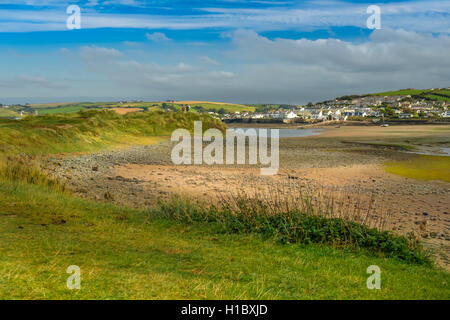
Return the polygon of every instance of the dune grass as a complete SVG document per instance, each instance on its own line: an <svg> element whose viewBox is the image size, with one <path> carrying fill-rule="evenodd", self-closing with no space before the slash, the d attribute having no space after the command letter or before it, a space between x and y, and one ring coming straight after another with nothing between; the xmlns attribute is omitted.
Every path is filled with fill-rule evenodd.
<svg viewBox="0 0 450 320"><path fill-rule="evenodd" d="M134 144L147 144L151 142L158 141L158 137L167 137L177 128L193 129L193 121L198 120L202 121L204 130L212 127L222 129L226 128L218 119L193 113L169 112L156 111L150 112L131 113L124 115L119 115L113 111L104 110L98 111L92 110L69 114L58 114L39 116L30 116L20 120L14 120L0 119L0 154L28 153L33 155L38 154L97 151L108 148Z"/></svg>
<svg viewBox="0 0 450 320"><path fill-rule="evenodd" d="M408 160L387 163L385 169L387 172L419 180L439 180L447 182L450 182L450 157L443 156L423 155L418 155L418 156Z"/></svg>
<svg viewBox="0 0 450 320"><path fill-rule="evenodd" d="M247 196L241 196L218 206L199 202L195 203L177 197L160 203L158 207L150 211L150 217L161 217L190 224L207 224L220 233L239 234L258 233L264 238L275 239L284 244L311 244L315 243L356 250L363 249L375 256L385 256L395 258L412 264L433 265L428 253L424 250L416 238L396 235L392 232L368 226L368 225L342 218L331 218L336 212L326 214L317 210L318 205L307 198L303 199L304 205L298 205L296 209L273 212L262 198L247 198ZM365 212L355 213L355 216L363 216ZM233 205L229 206L232 201Z"/></svg>

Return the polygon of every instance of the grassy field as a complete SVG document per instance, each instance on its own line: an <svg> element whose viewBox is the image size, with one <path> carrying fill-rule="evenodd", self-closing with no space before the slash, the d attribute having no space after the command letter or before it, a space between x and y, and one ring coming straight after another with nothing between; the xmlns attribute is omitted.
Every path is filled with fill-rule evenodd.
<svg viewBox="0 0 450 320"><path fill-rule="evenodd" d="M27 184L0 182L0 189L0 271L0 298L31 299L118 299L122 298L141 299L388 299L450 299L450 274L429 267L407 264L394 259L376 258L362 251L357 252L317 245L288 245L269 240L264 241L257 235L237 235L217 234L207 226L193 226L166 220L150 219L148 213L80 199L45 188ZM66 289L66 269L70 264L81 267L81 290ZM381 290L368 290L366 268L371 265L378 265L381 269Z"/></svg>
<svg viewBox="0 0 450 320"><path fill-rule="evenodd" d="M228 113L233 113L237 111L241 112L248 111L252 111L252 112L256 109L253 107L244 105L236 104L224 103L216 102L194 101L178 101L174 104L187 104L191 106L191 107L200 106L207 110L213 110L220 111L218 110L223 109Z"/></svg>
<svg viewBox="0 0 450 320"><path fill-rule="evenodd" d="M418 157L404 161L391 162L386 165L386 170L387 172L403 176L414 179L423 180L439 180L447 182L450 182L450 157L443 156L421 155L416 156Z"/></svg>
<svg viewBox="0 0 450 320"><path fill-rule="evenodd" d="M371 95L380 96L396 96L401 95L422 96L433 100L444 101L450 101L450 90L446 89L410 89L412 90L406 89L408 90L401 90L384 92L371 94Z"/></svg>
<svg viewBox="0 0 450 320"><path fill-rule="evenodd" d="M91 102L69 103L59 103L37 104L32 104L28 106L35 110L37 110L40 115L49 114L70 113L77 112L81 110L107 109L116 108L144 108L149 111L154 111L163 110L163 104L169 105L180 111L182 106L183 105L190 105L193 113L198 111L194 108L199 106L203 108L207 111L213 110L216 111L223 110L228 113L233 113L237 111L241 112L246 111L254 111L255 107L244 105L218 102L200 101L176 101L175 103L153 102L140 102L136 101L134 102L127 102L123 103L117 102ZM0 117L2 116L0 112Z"/></svg>
<svg viewBox="0 0 450 320"><path fill-rule="evenodd" d="M38 110L38 114L41 115L49 114L66 113L72 113L84 110L87 110L87 108L81 105L70 105L68 106L64 106L52 108L43 108Z"/></svg>
<svg viewBox="0 0 450 320"><path fill-rule="evenodd" d="M12 110L3 108L0 108L0 117L18 117L19 115L20 114Z"/></svg>

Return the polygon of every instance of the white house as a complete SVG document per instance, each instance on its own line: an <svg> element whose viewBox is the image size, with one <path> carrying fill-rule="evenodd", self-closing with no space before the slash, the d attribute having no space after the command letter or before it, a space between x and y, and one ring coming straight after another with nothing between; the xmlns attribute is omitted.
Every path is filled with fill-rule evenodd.
<svg viewBox="0 0 450 320"><path fill-rule="evenodd" d="M446 111L446 112L441 113L441 117L446 118L450 118L450 111Z"/></svg>
<svg viewBox="0 0 450 320"><path fill-rule="evenodd" d="M414 118L412 117L414 116L410 113L401 113L400 115L399 113L399 118L404 119Z"/></svg>
<svg viewBox="0 0 450 320"><path fill-rule="evenodd" d="M285 117L287 119L293 119L298 117L298 115L292 111L291 111L287 113L286 112Z"/></svg>
<svg viewBox="0 0 450 320"><path fill-rule="evenodd" d="M321 110L312 110L311 113L311 119L321 120L325 118L323 114L322 108Z"/></svg>
<svg viewBox="0 0 450 320"><path fill-rule="evenodd" d="M259 113L255 114L254 114L250 117L253 119L260 119L264 118L264 115Z"/></svg>

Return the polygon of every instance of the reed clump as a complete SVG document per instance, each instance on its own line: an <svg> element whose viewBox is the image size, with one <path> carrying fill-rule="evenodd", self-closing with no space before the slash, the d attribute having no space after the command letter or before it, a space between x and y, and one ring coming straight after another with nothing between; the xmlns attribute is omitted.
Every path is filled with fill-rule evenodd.
<svg viewBox="0 0 450 320"><path fill-rule="evenodd" d="M409 263L424 264L431 264L431 260L417 239L412 234L405 236L395 234L391 231L386 230L386 214L376 213L378 208L373 196L368 199L356 196L350 196L324 190L309 190L298 185L290 183L284 185L276 184L268 185L262 189L261 185L234 192L221 193L217 195L217 201L208 202L197 201L175 196L167 200L161 200L157 206L151 209L149 213L150 217L169 219L192 224L210 224L216 232L233 234L242 233L256 233L261 235L265 238L275 239L285 244L308 244L313 243L331 245L337 247L357 249L364 249L374 254L389 257L394 257Z"/></svg>

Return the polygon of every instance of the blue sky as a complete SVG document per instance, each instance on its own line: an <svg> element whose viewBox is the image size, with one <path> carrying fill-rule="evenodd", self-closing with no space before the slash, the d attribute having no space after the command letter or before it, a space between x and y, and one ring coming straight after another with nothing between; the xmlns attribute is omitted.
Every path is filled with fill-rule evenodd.
<svg viewBox="0 0 450 320"><path fill-rule="evenodd" d="M450 85L450 1L346 1L328 0L312 1L232 0L212 1L158 0L154 1L134 0L95 0L85 1L37 0L0 0L0 102L10 103L132 99L163 100L168 98L225 101L240 103L303 103L328 99L340 95L412 87L446 87ZM67 6L77 4L81 10L81 30L67 30ZM381 30L367 29L368 5L378 5L381 10Z"/></svg>

